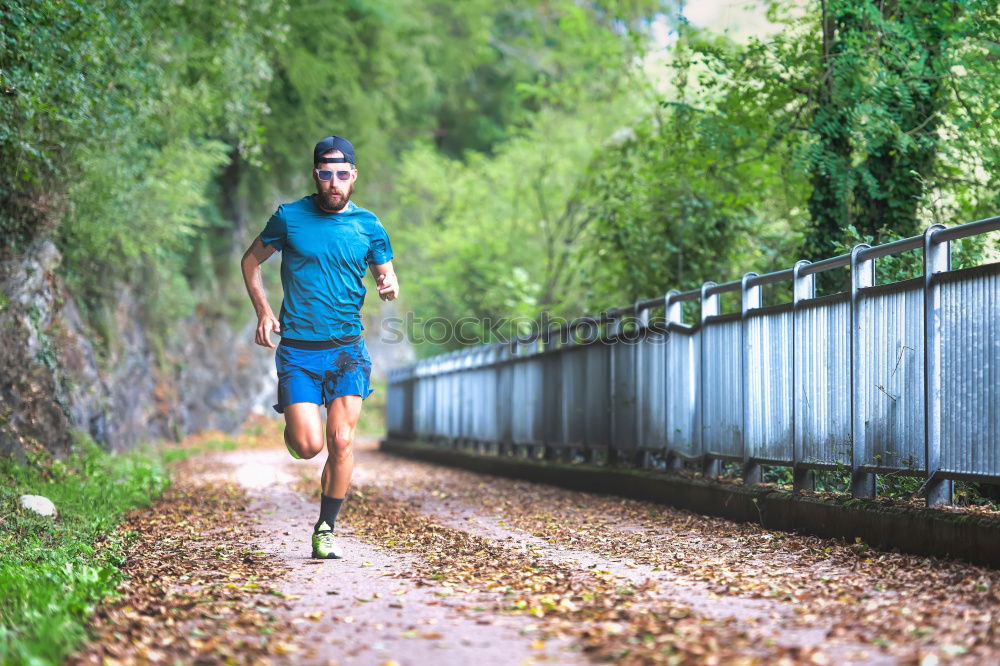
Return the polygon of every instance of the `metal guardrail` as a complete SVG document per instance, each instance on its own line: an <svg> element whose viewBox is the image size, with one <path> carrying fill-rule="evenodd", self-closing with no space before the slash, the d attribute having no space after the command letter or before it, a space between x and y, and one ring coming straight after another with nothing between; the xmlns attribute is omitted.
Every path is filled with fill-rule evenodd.
<svg viewBox="0 0 1000 666"><path fill-rule="evenodd" d="M721 461L741 462L746 483L761 482L761 465L791 466L796 488L810 488L815 469L850 469L853 496L874 497L877 473L924 475L928 505L950 503L953 479L1000 482L1000 262L952 271L949 242L1000 229L1000 216L955 227L931 226L924 234L875 247L861 244L846 254L816 262L798 261L793 268L720 284L705 282L700 289L666 294L499 345L481 346L428 359L389 373L388 428L390 437L557 459L578 456L651 466L679 466L684 461L699 461L706 476L718 476ZM875 259L922 248L924 276L876 286ZM843 267L850 268L850 291L815 298L815 274ZM792 302L762 307L761 286L791 280ZM720 293L739 292L741 312L720 314ZM681 302L700 301L700 320L692 326L683 322ZM651 323L650 310L664 308L663 321ZM581 340L583 327L601 334Z"/></svg>

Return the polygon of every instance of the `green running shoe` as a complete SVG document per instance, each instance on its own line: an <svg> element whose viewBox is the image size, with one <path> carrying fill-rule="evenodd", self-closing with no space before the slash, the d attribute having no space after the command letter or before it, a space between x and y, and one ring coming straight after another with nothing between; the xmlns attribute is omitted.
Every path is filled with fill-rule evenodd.
<svg viewBox="0 0 1000 666"><path fill-rule="evenodd" d="M289 442L285 441L286 445L286 447L293 458L302 460L302 457L287 443Z"/></svg>
<svg viewBox="0 0 1000 666"><path fill-rule="evenodd" d="M312 536L312 557L316 559L339 559L343 557L342 553L337 547L334 540L333 531L326 522L321 522L317 529Z"/></svg>

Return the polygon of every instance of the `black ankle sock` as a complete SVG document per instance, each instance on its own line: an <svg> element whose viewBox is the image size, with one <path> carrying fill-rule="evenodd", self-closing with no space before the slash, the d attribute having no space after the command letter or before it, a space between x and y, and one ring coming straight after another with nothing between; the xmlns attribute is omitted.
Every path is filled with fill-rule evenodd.
<svg viewBox="0 0 1000 666"><path fill-rule="evenodd" d="M334 528L336 519L339 513L341 507L345 498L334 498L323 495L321 496L321 502L320 517L314 527L314 531L318 530L321 523L326 522L331 530Z"/></svg>

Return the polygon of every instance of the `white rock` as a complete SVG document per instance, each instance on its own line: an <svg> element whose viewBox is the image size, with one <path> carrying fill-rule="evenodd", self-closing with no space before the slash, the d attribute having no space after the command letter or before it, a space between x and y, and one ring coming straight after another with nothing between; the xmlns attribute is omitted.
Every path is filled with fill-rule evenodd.
<svg viewBox="0 0 1000 666"><path fill-rule="evenodd" d="M20 498L21 505L26 509L33 511L43 516L55 516L57 512L54 503L46 497L37 495L22 495Z"/></svg>

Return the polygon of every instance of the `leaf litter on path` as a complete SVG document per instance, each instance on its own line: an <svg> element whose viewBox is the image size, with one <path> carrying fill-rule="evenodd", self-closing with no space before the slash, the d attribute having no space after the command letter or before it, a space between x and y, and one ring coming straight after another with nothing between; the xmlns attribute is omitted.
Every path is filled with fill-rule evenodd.
<svg viewBox="0 0 1000 666"><path fill-rule="evenodd" d="M419 555L414 566L402 574L424 586L435 586L443 597L461 596L468 610L481 613L526 615L536 619L539 637L533 640L534 650L545 646L546 638L569 636L592 658L625 664L656 663L674 664L735 663L753 664L795 655L786 650L751 639L732 623L698 616L681 604L666 603L657 597L653 584L634 585L610 574L585 570L568 564L549 561L540 554L439 524L375 486L365 485L348 497L342 516L363 540L400 552ZM811 649L798 656L809 657ZM304 481L309 489L313 480Z"/></svg>
<svg viewBox="0 0 1000 666"><path fill-rule="evenodd" d="M797 625L829 624L829 637L860 641L903 663L999 663L997 627L1000 583L997 572L956 562L873 551L863 544L773 532L647 503L586 494L444 468L361 451L357 478L360 482L341 514L357 535L389 553L407 553L409 569L395 574L418 586L441 591L441 599L485 626L502 617L522 616L527 648L537 649L568 636L591 657L623 663L832 663L819 648L787 649L747 632L739 623L699 615L681 601L665 599L654 578L645 582L546 558L538 548L470 533L433 518L434 507L453 506L468 512L469 528L500 524L556 547L590 552L651 571L662 570L708 588L716 598L763 599L793 607ZM192 467L153 509L133 514L125 528L137 532L125 569L130 577L117 600L108 600L97 612L97 640L75 656L71 663L256 663L298 661L308 654L295 642L303 627L335 622L353 628L351 615L309 618L273 586L284 566L245 548L253 533L242 490L218 481L199 485ZM274 424L259 427L250 448L274 447ZM415 640L448 642L447 633L420 629ZM417 608L389 590L393 607ZM386 574L374 568L361 568L375 578ZM181 465L199 465L197 456Z"/></svg>
<svg viewBox="0 0 1000 666"><path fill-rule="evenodd" d="M117 597L104 600L93 617L94 639L67 662L72 664L219 663L246 664L268 663L273 655L287 654L295 649L291 628L277 608L287 602L272 584L286 569L250 546L256 533L246 512L246 493L229 483L200 483L181 470L166 493L149 508L131 512L119 529L131 535L123 569L127 577L117 590Z"/></svg>
<svg viewBox="0 0 1000 666"><path fill-rule="evenodd" d="M651 503L570 491L548 486L456 470L372 452L359 465L359 478L389 494L426 514L442 507L456 509L465 524L491 521L562 548L572 548L661 571L705 587L718 598L768 599L792 607L797 627L828 626L827 639L857 642L905 663L935 662L978 663L1000 660L1000 572L958 561L875 551L865 544L764 530L755 524L739 524Z"/></svg>

